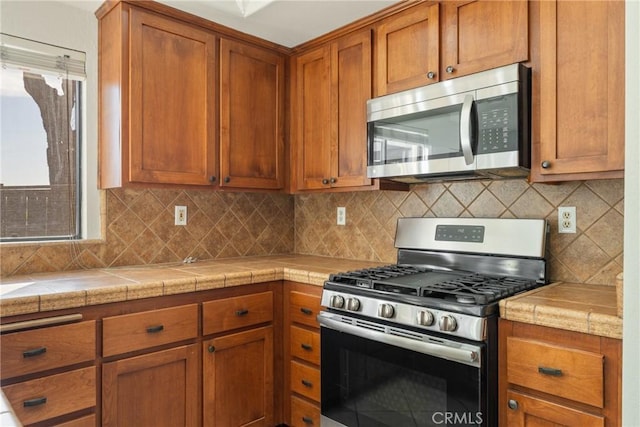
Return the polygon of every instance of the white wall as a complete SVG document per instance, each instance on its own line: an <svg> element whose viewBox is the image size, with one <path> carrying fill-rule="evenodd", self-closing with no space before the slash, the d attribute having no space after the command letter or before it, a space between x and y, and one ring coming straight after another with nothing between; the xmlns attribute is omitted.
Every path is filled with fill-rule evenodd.
<svg viewBox="0 0 640 427"><path fill-rule="evenodd" d="M85 85L86 96L85 109L84 139L85 143L83 161L81 167L83 175L83 186L82 191L86 201L82 214L83 235L87 238L101 238L100 233L100 199L97 187L97 80L98 76L97 69L97 19L91 12L57 2L47 1L0 0L0 31L7 34L86 52L86 61L87 81Z"/></svg>
<svg viewBox="0 0 640 427"><path fill-rule="evenodd" d="M640 426L640 261L640 83L640 2L636 0L627 0L626 5L626 117L625 171L624 276L623 351L623 427Z"/></svg>

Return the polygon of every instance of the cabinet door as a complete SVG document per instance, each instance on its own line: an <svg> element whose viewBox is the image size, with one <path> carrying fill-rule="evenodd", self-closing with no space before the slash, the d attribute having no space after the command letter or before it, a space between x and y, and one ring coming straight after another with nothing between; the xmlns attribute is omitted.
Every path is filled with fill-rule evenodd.
<svg viewBox="0 0 640 427"><path fill-rule="evenodd" d="M442 3L442 62L440 67L442 79L457 77L514 63L526 61L528 57L528 2L524 0L504 1L478 0L466 0L462 1L447 1Z"/></svg>
<svg viewBox="0 0 640 427"><path fill-rule="evenodd" d="M273 329L269 326L212 339L203 342L203 426L235 427L240 426L271 426L273 422Z"/></svg>
<svg viewBox="0 0 640 427"><path fill-rule="evenodd" d="M103 364L102 373L102 426L168 426L195 426L199 424L199 408L198 377L199 367L197 343L149 354L120 360Z"/></svg>
<svg viewBox="0 0 640 427"><path fill-rule="evenodd" d="M215 176L215 68L215 38L212 34L193 26L137 9L132 8L130 18L130 91L129 180L133 182L171 184L195 184L210 185L210 176Z"/></svg>
<svg viewBox="0 0 640 427"><path fill-rule="evenodd" d="M604 427L605 423L603 417L591 414L586 412L561 405L556 403L509 390L507 393L509 408L507 411L507 425L510 427L581 427Z"/></svg>
<svg viewBox="0 0 640 427"><path fill-rule="evenodd" d="M421 86L438 81L439 57L439 5L424 3L381 21L376 30L376 49L375 80L376 84L375 95L379 96Z"/></svg>
<svg viewBox="0 0 640 427"><path fill-rule="evenodd" d="M297 185L297 189L312 189L329 188L328 180L331 172L331 150L330 141L332 129L331 117L331 51L330 46L326 45L301 55L295 59L296 63L295 113L295 142L296 150L295 169Z"/></svg>
<svg viewBox="0 0 640 427"><path fill-rule="evenodd" d="M540 65L538 82L534 73L534 90L539 83L539 127L534 122L534 131L539 128L539 146L534 145L532 171L533 179L538 181L551 180L586 179L602 177L622 177L624 160L624 1L597 1L583 2L561 1L543 1L535 4L539 8L539 57ZM615 176L599 176L592 173L619 171ZM585 174L593 174L580 176L563 174Z"/></svg>
<svg viewBox="0 0 640 427"><path fill-rule="evenodd" d="M349 187L371 185L372 180L367 178L366 174L367 160L367 130L366 103L371 97L371 31L367 30L341 39L331 45L332 94L332 105L331 109L333 116L332 133L332 145L336 147L332 152L330 183L331 187Z"/></svg>
<svg viewBox="0 0 640 427"><path fill-rule="evenodd" d="M283 166L284 152L283 128L284 88L284 57L278 53L231 40L220 39L220 137L221 187L230 187L276 189L282 188L284 184Z"/></svg>

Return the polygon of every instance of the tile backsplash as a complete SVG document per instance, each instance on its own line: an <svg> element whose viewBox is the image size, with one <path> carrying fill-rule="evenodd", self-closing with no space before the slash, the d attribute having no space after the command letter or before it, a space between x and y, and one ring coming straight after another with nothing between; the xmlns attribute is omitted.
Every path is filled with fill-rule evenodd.
<svg viewBox="0 0 640 427"><path fill-rule="evenodd" d="M396 250L393 245L397 217L476 217L547 218L551 227L550 239L549 274L552 280L601 284L615 284L615 276L622 271L623 249L623 213L624 181L620 179L564 183L560 184L529 184L523 180L487 181L473 181L414 185L409 192L388 191L298 195L295 200L295 249L297 253L380 261L392 263L396 261ZM558 234L557 210L558 206L575 206L577 210L577 234ZM336 226L336 209L339 205L346 207L346 226Z"/></svg>
<svg viewBox="0 0 640 427"><path fill-rule="evenodd" d="M253 255L296 253L393 263L397 254L393 244L397 217L407 216L547 218L551 224L550 249L550 279L603 284L613 284L618 273L622 271L623 247L623 180L569 182L555 185L529 184L525 180L473 181L414 185L409 192L375 191L289 195L266 193L221 192L204 190L105 190L102 216L105 240L79 243L0 244L0 272L2 276L77 269L173 262L178 262L189 256L200 259L209 259ZM577 234L559 234L557 230L557 206L575 206L577 210ZM188 207L188 225L174 226L174 205L183 205ZM346 226L336 226L336 209L339 205L346 207Z"/></svg>

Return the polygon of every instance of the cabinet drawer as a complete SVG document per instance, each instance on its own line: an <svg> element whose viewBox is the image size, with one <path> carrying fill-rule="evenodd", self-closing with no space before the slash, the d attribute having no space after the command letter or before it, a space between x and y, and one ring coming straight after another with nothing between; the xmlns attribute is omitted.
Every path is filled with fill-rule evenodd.
<svg viewBox="0 0 640 427"><path fill-rule="evenodd" d="M95 359L96 352L95 321L87 321L78 323L5 334L1 338L2 379L15 377L22 375L75 364Z"/></svg>
<svg viewBox="0 0 640 427"><path fill-rule="evenodd" d="M300 394L317 402L320 401L320 370L294 361L291 361L291 383L290 385L293 392Z"/></svg>
<svg viewBox="0 0 640 427"><path fill-rule="evenodd" d="M92 414L87 416L75 419L56 425L58 427L96 427L96 414Z"/></svg>
<svg viewBox="0 0 640 427"><path fill-rule="evenodd" d="M317 365L320 365L320 333L311 331L294 326L290 326L290 345L291 355Z"/></svg>
<svg viewBox="0 0 640 427"><path fill-rule="evenodd" d="M96 405L96 373L95 366L45 377L3 387L3 391L11 404L18 419L26 425L92 407Z"/></svg>
<svg viewBox="0 0 640 427"><path fill-rule="evenodd" d="M291 427L320 427L321 413L320 408L316 405L312 404L297 397L291 395Z"/></svg>
<svg viewBox="0 0 640 427"><path fill-rule="evenodd" d="M255 294L242 296L207 302L203 303L203 334L206 335L238 328L272 321L273 317L273 296L271 291Z"/></svg>
<svg viewBox="0 0 640 427"><path fill-rule="evenodd" d="M569 399L602 408L604 403L603 388L604 358L602 354L551 345L540 342L512 337L507 337L507 372L508 382Z"/></svg>
<svg viewBox="0 0 640 427"><path fill-rule="evenodd" d="M321 305L320 306L321 299L320 297L291 290L289 300L289 306L291 321L301 323L313 327L320 328L316 318L320 311Z"/></svg>
<svg viewBox="0 0 640 427"><path fill-rule="evenodd" d="M182 306L104 318L103 323L103 353L105 357L179 341L196 337L198 333L198 308L197 304Z"/></svg>

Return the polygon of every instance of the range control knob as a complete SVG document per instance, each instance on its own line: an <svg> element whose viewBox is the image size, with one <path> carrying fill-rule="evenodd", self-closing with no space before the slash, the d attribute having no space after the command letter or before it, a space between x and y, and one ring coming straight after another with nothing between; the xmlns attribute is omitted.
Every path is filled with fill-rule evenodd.
<svg viewBox="0 0 640 427"><path fill-rule="evenodd" d="M346 302L346 309L350 311L358 311L360 308L360 302L358 299L354 298L348 298Z"/></svg>
<svg viewBox="0 0 640 427"><path fill-rule="evenodd" d="M383 304L378 305L378 316L385 318L391 318L393 317L395 313L394 308L391 304L385 304L387 303Z"/></svg>
<svg viewBox="0 0 640 427"><path fill-rule="evenodd" d="M452 332L456 330L457 326L457 325L456 321L454 317L450 315L444 315L440 317L439 322L439 329L442 331Z"/></svg>
<svg viewBox="0 0 640 427"><path fill-rule="evenodd" d="M337 308L343 308L345 304L345 298L339 295L332 295L330 299L330 307Z"/></svg>
<svg viewBox="0 0 640 427"><path fill-rule="evenodd" d="M426 311L422 310L417 312L417 321L418 325L425 326L431 326L434 322L434 318L433 314L429 311Z"/></svg>

